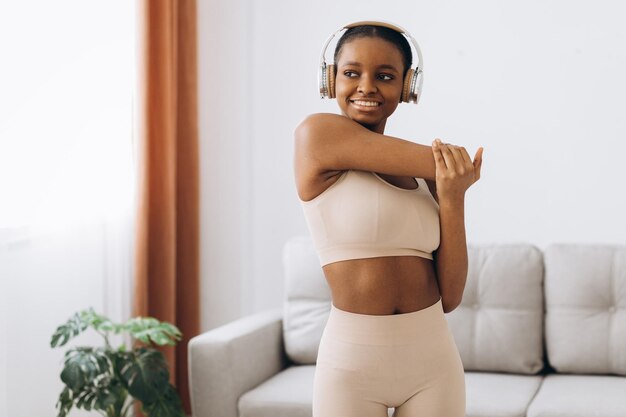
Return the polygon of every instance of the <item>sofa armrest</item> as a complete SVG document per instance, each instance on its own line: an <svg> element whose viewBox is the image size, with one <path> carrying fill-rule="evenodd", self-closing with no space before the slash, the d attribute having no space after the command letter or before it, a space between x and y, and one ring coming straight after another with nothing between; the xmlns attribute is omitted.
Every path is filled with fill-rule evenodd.
<svg viewBox="0 0 626 417"><path fill-rule="evenodd" d="M289 363L284 350L282 320L283 309L272 309L246 316L192 338L188 344L190 393L193 417L238 417L238 401L241 395L287 367Z"/></svg>

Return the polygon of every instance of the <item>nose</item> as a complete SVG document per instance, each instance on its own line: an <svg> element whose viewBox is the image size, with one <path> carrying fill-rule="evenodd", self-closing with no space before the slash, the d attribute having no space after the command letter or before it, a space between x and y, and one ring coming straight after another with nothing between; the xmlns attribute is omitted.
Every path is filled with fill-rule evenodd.
<svg viewBox="0 0 626 417"><path fill-rule="evenodd" d="M375 93L377 90L376 84L375 83L370 76L363 74L360 78L359 80L358 91L363 94L366 95L371 93Z"/></svg>

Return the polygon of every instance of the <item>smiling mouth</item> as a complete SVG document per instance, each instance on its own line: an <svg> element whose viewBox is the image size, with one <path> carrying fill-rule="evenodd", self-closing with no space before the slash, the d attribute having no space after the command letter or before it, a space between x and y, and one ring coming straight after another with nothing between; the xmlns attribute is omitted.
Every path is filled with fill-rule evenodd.
<svg viewBox="0 0 626 417"><path fill-rule="evenodd" d="M351 103L359 107L363 107L374 108L378 107L382 105L381 103L375 101L361 100L350 100Z"/></svg>

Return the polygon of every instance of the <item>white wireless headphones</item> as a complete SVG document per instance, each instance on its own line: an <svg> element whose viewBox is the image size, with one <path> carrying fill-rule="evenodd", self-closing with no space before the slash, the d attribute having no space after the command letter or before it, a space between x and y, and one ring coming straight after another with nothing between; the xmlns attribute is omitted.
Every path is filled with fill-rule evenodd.
<svg viewBox="0 0 626 417"><path fill-rule="evenodd" d="M423 60L420 48L416 41L409 32L394 24L383 21L360 21L345 25L336 31L328 38L323 47L320 60L320 65L318 75L318 84L321 98L335 98L335 64L331 64L327 65L325 61L325 52L330 42L340 31L357 26L370 25L386 27L394 30L405 36L412 44L418 57L418 64L415 69L411 68L406 73L403 84L403 90L401 98L401 102L412 102L417 104L421 96L423 80Z"/></svg>

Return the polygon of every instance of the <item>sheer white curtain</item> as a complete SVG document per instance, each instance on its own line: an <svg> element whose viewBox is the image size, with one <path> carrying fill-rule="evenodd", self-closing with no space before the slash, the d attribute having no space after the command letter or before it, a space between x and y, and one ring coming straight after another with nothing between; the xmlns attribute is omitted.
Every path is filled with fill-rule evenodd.
<svg viewBox="0 0 626 417"><path fill-rule="evenodd" d="M126 320L130 314L135 202L135 166L133 133L136 51L136 2L125 0L99 2L38 0L26 2L0 2L0 407L0 416L55 415L55 404L62 387L59 377L65 348L51 350L49 343L53 331L75 312L91 306L116 321ZM101 336L85 332L71 344L101 344ZM74 411L72 415L93 415Z"/></svg>

